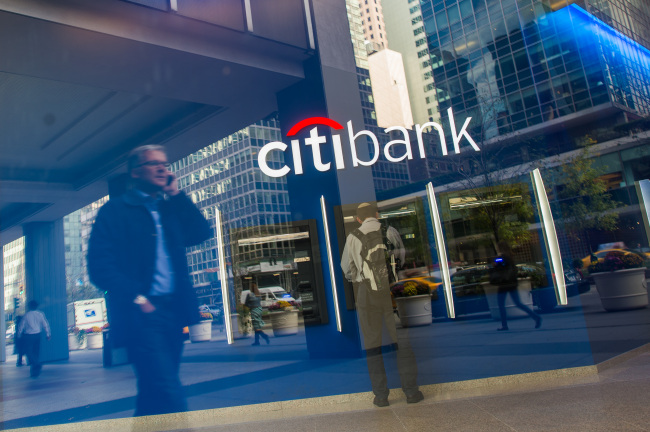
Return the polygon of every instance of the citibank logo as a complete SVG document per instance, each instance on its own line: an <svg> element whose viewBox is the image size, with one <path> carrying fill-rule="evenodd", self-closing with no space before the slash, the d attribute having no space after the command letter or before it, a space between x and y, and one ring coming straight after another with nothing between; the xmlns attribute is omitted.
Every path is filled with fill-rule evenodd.
<svg viewBox="0 0 650 432"><path fill-rule="evenodd" d="M355 133L352 121L347 121L347 128L353 167L364 166L370 166L376 163L380 154L379 142L376 136L371 131L362 130ZM331 169L332 162L323 162L319 145L327 143L327 137L319 135L316 125L324 125L336 130L346 129L341 124L331 119L323 117L312 117L301 121L289 130L287 137L295 136L300 130L310 126L314 126L310 131L310 136L304 140L306 146L312 146L313 164L318 171L325 172ZM391 162L400 162L406 159L413 160L413 153L408 131L403 126L396 126L385 129L386 133L397 131L401 132L404 139L398 139L390 141L384 146L383 153L387 160ZM269 153L273 151L285 152L289 146L282 142L276 141L268 143L262 147L258 155L258 164L263 173L271 177L282 177L288 174L292 169L285 165L277 170L268 166ZM427 129L432 128L438 132L442 153L445 157L448 153L444 131L441 125L435 122L428 122L422 125L415 125L419 157L422 159L426 157L422 135ZM452 134L455 154L460 153L460 142L464 136L475 151L481 151L466 130L471 120L471 116L466 119L460 131L456 130L455 121L451 107L448 111L449 126ZM365 135L371 140L374 150L372 159L366 161L359 158L357 152L356 139ZM345 169L342 145L340 135L332 134L332 144L334 152L334 162L337 170ZM299 139L291 139L291 149L295 174L303 174L303 163ZM392 146L404 146L402 155L398 157L392 156L391 151Z"/></svg>

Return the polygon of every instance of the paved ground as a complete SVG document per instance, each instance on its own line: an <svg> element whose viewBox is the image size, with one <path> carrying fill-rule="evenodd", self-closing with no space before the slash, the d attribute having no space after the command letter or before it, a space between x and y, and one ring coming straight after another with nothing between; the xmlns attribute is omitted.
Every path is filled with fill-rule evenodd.
<svg viewBox="0 0 650 432"><path fill-rule="evenodd" d="M420 384L427 385L460 382L485 378L594 365L648 343L650 339L650 309L607 314L601 307L596 292L592 291L570 300L570 306L544 316L543 328L534 331L532 320L512 320L509 332L496 332L497 323L486 314L466 317L455 320L435 320L433 325L410 329L408 335L417 354ZM298 335L271 339L271 344L252 348L250 340L239 340L231 347L217 331L211 342L186 345L181 373L191 411L278 403L316 397L331 397L368 391L370 387L364 359L313 360L308 357L304 332L302 328ZM95 420L125 418L133 415L135 384L131 367L127 365L105 369L101 363L101 351L71 351L69 361L46 364L39 379L29 379L27 368L15 368L15 356L9 355L7 363L0 365L2 384L1 430ZM485 405L477 411L477 401L445 402L439 400L456 395L430 393L425 402L440 418L442 430L449 426L448 419L456 417L443 415L438 410L454 412L459 421L475 420L486 428L498 425L508 430L507 406L512 405L528 412L532 405L525 409L517 403L517 397L499 408ZM433 420L417 413L419 409L404 405L400 391L391 393L391 408L382 410L372 410L370 394L364 395L349 406L368 416L368 425L397 422L410 430L419 430L416 419L421 417L424 425ZM387 369L390 374L389 387L399 388L394 359L388 354ZM544 399L544 393L535 392L541 412L547 412L553 398ZM618 380L605 375L601 383L616 392ZM323 421L336 425L341 416L322 413ZM298 429L302 423L289 423L282 430ZM414 413L407 422L400 413ZM593 390L585 400L595 403ZM572 411L559 404L559 412ZM492 415L500 410L505 410L502 417ZM627 394L636 394L636 385ZM569 405L585 410L581 399L582 405ZM522 390L509 388L510 393ZM276 430L265 424L264 429Z"/></svg>
<svg viewBox="0 0 650 432"><path fill-rule="evenodd" d="M599 373L595 382L545 389L531 389L526 386L492 389L496 394L474 397L462 397L452 400L440 400L433 397L415 405L407 405L402 401L385 408L375 408L302 417L297 413L294 417L287 418L185 429L175 429L179 431L227 431L231 432L264 430L269 432L342 431L368 432L399 431L415 432L420 431L486 432L517 431L609 431L650 431L650 413L647 408L650 401L650 353L646 352L626 362Z"/></svg>

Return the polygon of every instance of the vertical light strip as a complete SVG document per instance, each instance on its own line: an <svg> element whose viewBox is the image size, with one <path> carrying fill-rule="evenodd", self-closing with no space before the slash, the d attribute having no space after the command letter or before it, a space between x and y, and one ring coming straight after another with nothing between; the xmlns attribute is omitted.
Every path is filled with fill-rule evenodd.
<svg viewBox="0 0 650 432"><path fill-rule="evenodd" d="M247 31L252 32L253 32L253 24L250 0L244 0L245 11L247 27Z"/></svg>
<svg viewBox="0 0 650 432"><path fill-rule="evenodd" d="M219 209L215 207L215 228L217 237L217 241L219 265L219 276L221 284L222 298L223 308L227 339L228 344L233 344L233 331L232 327L229 297L227 271L225 257L225 250L223 236L221 214Z"/></svg>
<svg viewBox="0 0 650 432"><path fill-rule="evenodd" d="M334 307L338 332L342 332L342 327L339 306L334 266L333 261L330 238L326 208L324 195L323 197L322 195L320 201L324 227L326 244L331 283L332 287Z"/></svg>
<svg viewBox="0 0 650 432"><path fill-rule="evenodd" d="M638 199L641 211L647 238L650 240L650 218L649 220L650 212L650 180L643 180L635 182L637 194Z"/></svg>
<svg viewBox="0 0 650 432"><path fill-rule="evenodd" d="M558 305L567 305L567 298L563 267L561 260L561 255L553 218L547 195L539 169L535 169L531 174L531 180L532 180L540 218L542 224L547 254L550 259L550 263L553 277L553 281Z"/></svg>
<svg viewBox="0 0 650 432"><path fill-rule="evenodd" d="M178 7L177 0L170 0L170 8L171 10L176 12L178 11Z"/></svg>
<svg viewBox="0 0 650 432"><path fill-rule="evenodd" d="M436 247L438 255L439 265L444 290L448 316L450 318L455 318L455 310L454 306L453 293L451 285L446 246L442 230L441 220L432 183L431 182L426 185L427 196L429 201L432 222L434 230L434 235L436 243Z"/></svg>
<svg viewBox="0 0 650 432"><path fill-rule="evenodd" d="M304 2L305 16L309 41L309 45L311 49L315 49L315 42L313 30L311 13L310 9L309 0L303 0Z"/></svg>

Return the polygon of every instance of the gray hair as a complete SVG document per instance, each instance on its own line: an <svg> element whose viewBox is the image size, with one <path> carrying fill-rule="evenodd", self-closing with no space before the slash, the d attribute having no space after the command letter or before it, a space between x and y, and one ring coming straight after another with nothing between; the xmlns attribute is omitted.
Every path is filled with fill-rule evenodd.
<svg viewBox="0 0 650 432"><path fill-rule="evenodd" d="M145 153L151 151L160 151L166 154L166 150L163 146L155 144L149 144L147 145L139 146L130 151L127 161L127 169L130 174L133 169L137 168L141 162Z"/></svg>

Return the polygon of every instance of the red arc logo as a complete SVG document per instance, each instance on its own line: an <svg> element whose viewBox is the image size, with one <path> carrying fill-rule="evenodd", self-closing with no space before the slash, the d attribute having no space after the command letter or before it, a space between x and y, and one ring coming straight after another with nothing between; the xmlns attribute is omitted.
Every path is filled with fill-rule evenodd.
<svg viewBox="0 0 650 432"><path fill-rule="evenodd" d="M293 136L297 134L300 130L308 126L315 125L325 125L337 130L345 128L342 125L335 121L325 117L311 117L301 121L292 127L287 134L287 137Z"/></svg>

